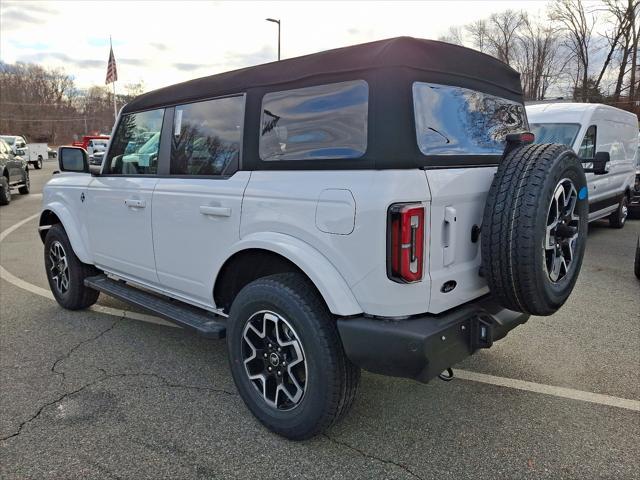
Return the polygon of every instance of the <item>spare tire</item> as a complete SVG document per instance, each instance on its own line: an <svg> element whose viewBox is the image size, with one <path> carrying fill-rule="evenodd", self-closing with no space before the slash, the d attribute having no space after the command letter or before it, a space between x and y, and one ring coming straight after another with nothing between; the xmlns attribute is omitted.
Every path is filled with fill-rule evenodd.
<svg viewBox="0 0 640 480"><path fill-rule="evenodd" d="M588 209L586 178L581 164L575 153L567 146L555 144L527 144L511 150L499 165L486 201L481 233L482 270L492 294L505 308L534 315L552 315L566 302L577 280L583 259L587 235Z"/></svg>

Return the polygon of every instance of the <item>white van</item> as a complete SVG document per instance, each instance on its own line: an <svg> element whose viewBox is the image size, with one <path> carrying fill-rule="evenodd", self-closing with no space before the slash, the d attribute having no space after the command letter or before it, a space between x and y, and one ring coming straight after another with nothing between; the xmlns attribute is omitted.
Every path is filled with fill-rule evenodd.
<svg viewBox="0 0 640 480"><path fill-rule="evenodd" d="M607 174L601 175L587 174L589 203L589 222L609 216L610 226L622 229L626 220L634 184L635 172L634 158L638 147L638 119L635 114L602 104L576 103L546 103L526 106L527 115L536 143L559 143L571 146L581 159L590 159L600 152L608 152L610 160L607 164Z"/></svg>

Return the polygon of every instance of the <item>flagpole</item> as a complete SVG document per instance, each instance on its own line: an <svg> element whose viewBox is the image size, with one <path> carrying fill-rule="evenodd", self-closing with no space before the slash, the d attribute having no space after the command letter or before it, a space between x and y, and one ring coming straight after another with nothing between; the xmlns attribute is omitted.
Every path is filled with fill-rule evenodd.
<svg viewBox="0 0 640 480"><path fill-rule="evenodd" d="M114 117L114 124L116 120L117 122L117 111L116 98L115 83L115 79L112 83L113 91L113 97ZM112 39L110 34L110 46L112 52Z"/></svg>

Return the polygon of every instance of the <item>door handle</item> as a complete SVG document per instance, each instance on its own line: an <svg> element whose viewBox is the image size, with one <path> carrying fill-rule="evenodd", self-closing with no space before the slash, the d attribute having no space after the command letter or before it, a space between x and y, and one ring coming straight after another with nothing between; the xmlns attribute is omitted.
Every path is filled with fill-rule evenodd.
<svg viewBox="0 0 640 480"><path fill-rule="evenodd" d="M444 219L445 227L444 231L445 237L445 244L443 252L443 265L446 266L451 265L455 260L456 229L457 216L457 212L455 208L451 206L447 206L445 209Z"/></svg>
<svg viewBox="0 0 640 480"><path fill-rule="evenodd" d="M204 215L210 216L231 217L231 208L225 207L204 206L200 206L199 209L200 213Z"/></svg>
<svg viewBox="0 0 640 480"><path fill-rule="evenodd" d="M144 200L134 199L125 199L125 205L129 207L138 208L144 208L146 207L146 203Z"/></svg>

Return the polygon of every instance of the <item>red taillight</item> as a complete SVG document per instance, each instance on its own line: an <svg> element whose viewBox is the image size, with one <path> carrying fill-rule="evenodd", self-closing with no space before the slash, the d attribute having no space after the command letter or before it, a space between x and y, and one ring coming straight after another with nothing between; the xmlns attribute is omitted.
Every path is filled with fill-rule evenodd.
<svg viewBox="0 0 640 480"><path fill-rule="evenodd" d="M523 144L532 143L535 141L535 135L530 132L520 132L518 133L512 133L506 135L506 139L507 143L513 143L518 144L525 143Z"/></svg>
<svg viewBox="0 0 640 480"><path fill-rule="evenodd" d="M395 281L404 283L420 281L423 277L424 259L424 240L425 222L424 207L420 204L396 204L389 207L388 221L387 268L389 278Z"/></svg>

